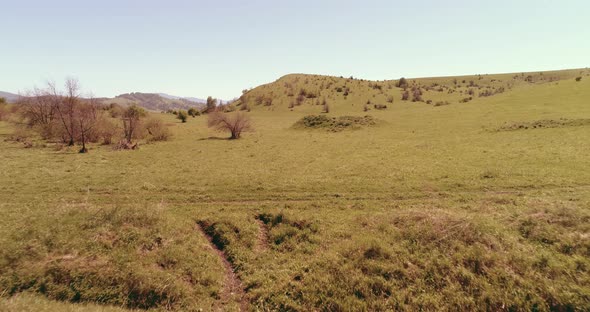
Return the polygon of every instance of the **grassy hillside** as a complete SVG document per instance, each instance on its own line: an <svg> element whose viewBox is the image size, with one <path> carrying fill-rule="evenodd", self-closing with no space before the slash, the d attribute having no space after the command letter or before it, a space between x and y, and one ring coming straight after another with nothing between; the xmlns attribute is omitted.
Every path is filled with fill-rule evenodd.
<svg viewBox="0 0 590 312"><path fill-rule="evenodd" d="M544 73L409 79L407 90L420 86L423 102L402 101L397 81L373 82L321 76L291 75L249 91L245 96L255 130L239 140L222 140L226 135L206 128L206 116L195 117L183 125L171 115L153 114L173 124L174 141L143 145L137 151L115 151L105 146L93 146L88 154L78 154L76 149L56 151L40 144L28 149L8 139L15 127L0 121L0 293L3 297L0 305L16 305L13 295L31 291L51 299L82 304L87 302L130 308L188 311L206 310L375 311L391 310L494 311L586 311L590 309L590 170L590 78L588 69ZM331 108L328 117L370 115L377 124L339 132L293 126L309 113L320 114L323 97ZM301 89L318 95L288 108ZM505 91L479 98L479 92L501 89ZM62 303L56 303L46 311L62 311ZM473 100L461 102L475 88ZM374 109L374 104L388 105L386 109ZM370 99L370 111L363 110Z"/></svg>
<svg viewBox="0 0 590 312"><path fill-rule="evenodd" d="M560 80L566 80L590 75L590 69L576 69L559 71L510 74L482 75L433 78L407 79L407 84L400 86L400 80L374 81L369 81L361 79L299 74L294 74L285 76L272 83L249 90L236 104L240 106L244 103L251 109L279 110L290 109L306 112L321 112L323 99L338 113L363 112L365 104L371 109L377 104L386 105L402 102L408 102L427 103L433 106L438 106L458 103L462 101L467 102L479 102L486 98L508 92L516 88L540 85L558 84ZM401 100L405 89L409 92L409 97L407 101ZM414 101L414 90L419 90L420 99Z"/></svg>

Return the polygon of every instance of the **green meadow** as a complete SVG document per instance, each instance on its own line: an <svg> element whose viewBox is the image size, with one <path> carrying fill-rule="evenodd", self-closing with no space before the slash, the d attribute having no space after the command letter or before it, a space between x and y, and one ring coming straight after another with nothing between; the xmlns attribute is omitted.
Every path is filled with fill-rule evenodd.
<svg viewBox="0 0 590 312"><path fill-rule="evenodd" d="M111 146L91 145L87 154L78 153L79 147L59 148L32 135L32 148L11 139L16 125L0 120L0 311L120 311L133 310L184 311L590 311L590 69L580 69L555 72L407 79L408 101L401 100L404 91L398 80L379 81L297 74L248 91L232 105L234 110L249 115L254 129L237 140L227 140L228 134L207 128L207 115L191 117L183 124L171 114L149 113L163 120L173 135L170 140L156 143L141 142L139 150L114 151ZM305 127L300 121L309 114L344 120L336 126ZM345 116L368 117L375 122L350 126ZM414 102L413 86L422 91Z"/></svg>

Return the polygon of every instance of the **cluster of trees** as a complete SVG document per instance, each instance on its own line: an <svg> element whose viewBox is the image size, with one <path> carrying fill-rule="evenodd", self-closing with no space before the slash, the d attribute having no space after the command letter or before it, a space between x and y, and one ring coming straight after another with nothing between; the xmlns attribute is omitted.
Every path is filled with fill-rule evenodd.
<svg viewBox="0 0 590 312"><path fill-rule="evenodd" d="M50 82L43 88L36 88L21 98L18 104L9 107L4 100L0 98L0 119L6 119L7 114L12 112L9 108L19 108L15 113L18 124L34 131L44 140L71 146L80 146L79 153L88 153L88 143L99 143L105 145L114 144L116 149L136 149L139 141L145 139L149 141L161 141L168 140L171 136L169 131L160 118L149 117L145 110L137 106L123 107L115 103L104 105L99 100L92 97L82 97L78 81L74 79L66 79L64 91L59 90L55 84ZM175 115L185 123L188 116L194 117L203 114L208 114L208 127L230 133L230 139L239 139L242 133L252 129L251 119L244 113L226 114L228 105L218 105L216 99L208 97L206 106L202 111L192 108L188 110L172 111Z"/></svg>
<svg viewBox="0 0 590 312"><path fill-rule="evenodd" d="M78 81L74 79L66 79L64 91L59 90L54 83L48 83L44 89L35 89L21 99L19 104L20 114L25 125L39 133L42 138L49 141L60 142L69 146L80 145L80 153L88 152L87 143L93 143L112 144L118 138L118 148L133 149L137 147L135 141L149 136L149 140L167 140L170 136L169 131L159 119L149 119L145 121L147 114L143 109L136 106L124 108L116 104L104 105L92 97L82 98Z"/></svg>
<svg viewBox="0 0 590 312"><path fill-rule="evenodd" d="M196 117L205 114L217 111L223 108L223 104L218 106L218 100L210 96L206 100L206 107L202 111L196 108L192 107L187 110L169 110L166 112L176 115L176 118L180 120L182 123L186 123L189 117Z"/></svg>
<svg viewBox="0 0 590 312"><path fill-rule="evenodd" d="M233 106L229 104L223 105L220 101L210 96L207 99L205 108L201 111L195 108L192 108L187 111L182 110L176 111L171 111L171 113L175 114L179 120L184 123L186 122L189 116L194 117L204 114L208 116L207 124L209 128L213 128L219 131L227 131L231 134L229 139L239 139L242 133L248 131L252 130L252 125L249 116L244 113L240 112L233 114L227 114L225 113L234 111Z"/></svg>

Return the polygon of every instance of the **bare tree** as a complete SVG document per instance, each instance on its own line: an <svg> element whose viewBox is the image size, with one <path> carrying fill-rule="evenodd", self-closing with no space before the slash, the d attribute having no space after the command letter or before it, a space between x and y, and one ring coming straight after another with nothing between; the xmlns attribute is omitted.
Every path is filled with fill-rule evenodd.
<svg viewBox="0 0 590 312"><path fill-rule="evenodd" d="M124 133L125 139L127 144L131 144L140 123L140 119L146 115L145 111L141 108L135 105L132 105L125 110L121 117L123 123Z"/></svg>
<svg viewBox="0 0 590 312"><path fill-rule="evenodd" d="M78 80L69 77L65 82L66 92L62 97L53 83L48 83L48 89L50 96L53 100L55 109L60 120L63 126L64 131L67 136L68 145L72 147L75 143L76 134L77 127L75 117L77 106L80 102L79 93L80 90Z"/></svg>
<svg viewBox="0 0 590 312"><path fill-rule="evenodd" d="M89 102L78 105L77 109L75 113L75 118L78 129L77 129L80 134L80 140L82 144L82 147L79 152L82 153L86 153L87 151L86 144L88 140L89 133L94 130L99 118L99 105L97 101L93 98L87 101Z"/></svg>
<svg viewBox="0 0 590 312"><path fill-rule="evenodd" d="M208 127L214 128L220 131L229 131L231 135L230 139L239 139L242 132L251 130L252 128L250 118L245 114L241 112L234 114L226 114L217 111L209 114L208 121Z"/></svg>
<svg viewBox="0 0 590 312"><path fill-rule="evenodd" d="M22 114L26 119L29 126L42 125L48 125L55 119L55 104L47 90L35 88L34 90L27 93L19 99L18 103L21 108L22 106Z"/></svg>

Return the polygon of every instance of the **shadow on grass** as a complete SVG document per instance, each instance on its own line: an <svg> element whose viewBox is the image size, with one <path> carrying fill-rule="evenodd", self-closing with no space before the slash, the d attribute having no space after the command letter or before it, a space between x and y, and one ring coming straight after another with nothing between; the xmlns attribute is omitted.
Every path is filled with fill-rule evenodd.
<svg viewBox="0 0 590 312"><path fill-rule="evenodd" d="M198 139L199 141L212 140L230 140L230 138L226 137L217 137L209 136L211 137L202 138Z"/></svg>

